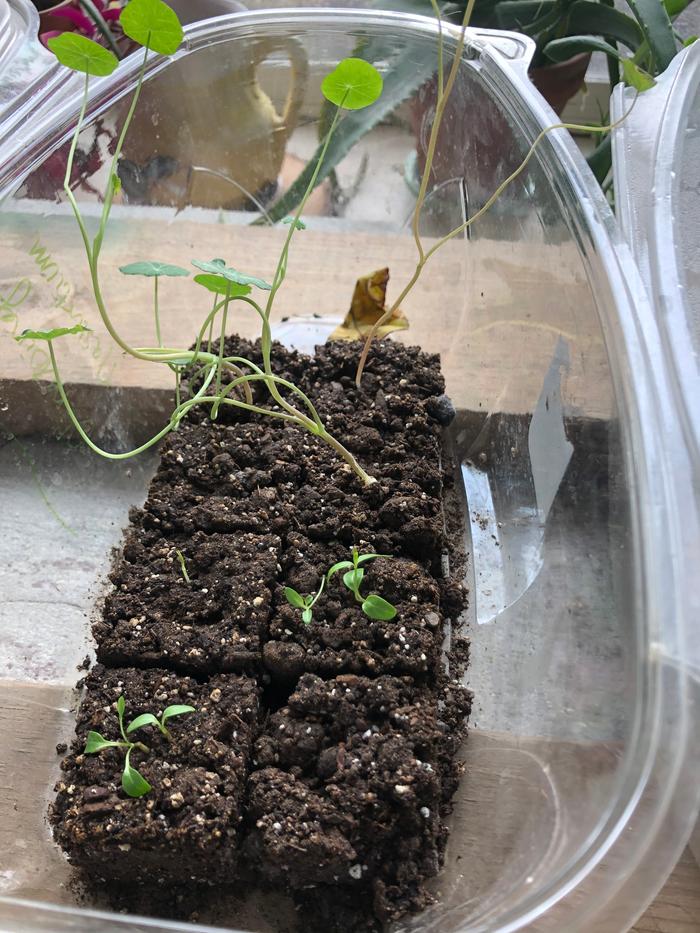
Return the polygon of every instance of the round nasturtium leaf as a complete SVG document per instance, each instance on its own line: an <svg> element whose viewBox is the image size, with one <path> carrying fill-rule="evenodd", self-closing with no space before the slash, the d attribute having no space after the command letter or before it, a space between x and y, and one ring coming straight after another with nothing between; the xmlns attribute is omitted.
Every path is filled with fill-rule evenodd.
<svg viewBox="0 0 700 933"><path fill-rule="evenodd" d="M118 60L112 52L95 42L77 33L65 32L48 40L47 45L61 64L75 71L94 76L106 76L112 73L118 65Z"/></svg>
<svg viewBox="0 0 700 933"><path fill-rule="evenodd" d="M202 271L220 275L223 274L226 268L226 263L224 259L216 258L210 261L192 260L191 261L194 266Z"/></svg>
<svg viewBox="0 0 700 933"><path fill-rule="evenodd" d="M192 260L192 264L203 271L222 276L231 282L241 285L253 285L264 290L271 290L271 285L260 278L242 273L230 267L227 267L224 259L215 259L208 261Z"/></svg>
<svg viewBox="0 0 700 933"><path fill-rule="evenodd" d="M228 267L223 274L228 279L241 285L252 285L267 291L271 290L272 286L264 280L258 277L239 272L232 268Z"/></svg>
<svg viewBox="0 0 700 933"><path fill-rule="evenodd" d="M377 69L368 62L358 58L348 58L341 61L335 69L324 78L321 87L324 97L332 103L345 109L352 110L362 109L374 103L381 96L383 85L383 80Z"/></svg>
<svg viewBox="0 0 700 933"><path fill-rule="evenodd" d="M622 61L623 74L627 84L639 91L642 92L655 86L656 82L652 76L642 69L637 66L631 59L626 59Z"/></svg>
<svg viewBox="0 0 700 933"><path fill-rule="evenodd" d="M122 12L119 21L126 35L143 46L165 55L171 55L176 51L183 39L183 30L176 13L162 0L131 0Z"/></svg>
<svg viewBox="0 0 700 933"><path fill-rule="evenodd" d="M50 341L58 337L86 332L90 332L90 328L80 324L70 327L60 327L47 331L42 331L26 329L14 338L19 342L26 340L37 340Z"/></svg>
<svg viewBox="0 0 700 933"><path fill-rule="evenodd" d="M160 276L169 276L173 277L182 276L189 276L189 271L179 266L155 261L140 261L119 267L121 273L129 275L140 275L149 277Z"/></svg>
<svg viewBox="0 0 700 933"><path fill-rule="evenodd" d="M237 284L226 278L220 275L206 274L201 274L194 277L194 281L215 294L227 295L231 298L244 296L249 294L251 290L250 286Z"/></svg>

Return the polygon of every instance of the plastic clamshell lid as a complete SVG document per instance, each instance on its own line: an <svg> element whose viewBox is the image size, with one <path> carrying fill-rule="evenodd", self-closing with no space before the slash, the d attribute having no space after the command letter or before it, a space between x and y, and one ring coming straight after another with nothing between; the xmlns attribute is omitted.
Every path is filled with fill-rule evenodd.
<svg viewBox="0 0 700 933"><path fill-rule="evenodd" d="M700 469L700 270L697 263L700 249L700 42L696 42L678 55L654 88L635 98L636 92L621 85L616 88L612 101L614 121L627 116L615 133L613 142L616 206L619 222L632 250L655 308L670 372L675 383L677 405L684 423L683 427L696 469Z"/></svg>

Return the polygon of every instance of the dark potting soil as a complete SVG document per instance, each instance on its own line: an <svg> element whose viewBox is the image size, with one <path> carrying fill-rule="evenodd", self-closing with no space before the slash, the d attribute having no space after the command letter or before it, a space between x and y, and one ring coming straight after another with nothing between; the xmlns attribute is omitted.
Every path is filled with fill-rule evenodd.
<svg viewBox="0 0 700 933"><path fill-rule="evenodd" d="M443 839L441 815L457 769L453 758L463 734L469 699L462 691L437 691L417 686L412 678L363 678L348 673L327 681L307 673L299 681L286 706L272 715L255 747L254 760L258 769L250 776L245 853L266 879L298 892L311 887L326 886L330 898L334 887L354 887L359 902L374 903L379 919L385 922L428 903L421 882L438 871Z"/></svg>
<svg viewBox="0 0 700 933"><path fill-rule="evenodd" d="M221 674L201 683L165 670L107 669L98 664L86 678L86 693L78 713L76 735L69 754L61 764L63 773L50 814L57 842L64 848L73 864L108 883L141 880L154 885L188 883L228 883L236 869L246 781L259 722L259 688L252 678ZM96 754L83 754L88 731L96 731L111 741L121 740L116 702L121 695L126 700L125 726L143 712L159 716L168 705L187 704L197 711L168 720L170 741L154 726L147 726L129 735L147 746L150 752L133 749L130 762L153 787L147 795L136 798L127 796L120 786L125 750L113 747Z"/></svg>
<svg viewBox="0 0 700 933"><path fill-rule="evenodd" d="M106 598L102 617L94 626L98 660L111 666L132 665L143 667L164 664L175 670L193 674L244 670L257 667L262 647L266 640L272 597L271 590L278 575L281 541L277 536L240 533L235 536L235 547L230 535L197 531L193 534L177 533L168 538L157 536L136 525L127 536L122 559L109 576L115 588ZM181 566L179 554L184 562L184 572Z"/></svg>
<svg viewBox="0 0 700 933"><path fill-rule="evenodd" d="M443 644L464 607L465 593L458 579L444 575L454 538L447 501L452 474L442 447L442 429L453 415L436 358L390 342L379 342L371 351L361 390L353 382L359 344L328 344L312 358L276 346L273 356L276 373L297 382L317 406L326 425L378 481L367 489L329 447L284 421L226 407L214 423L197 408L163 443L160 463L143 507L132 511L124 545L110 576L113 587L94 626L99 664L88 677L75 740L51 815L56 840L91 878L117 878L105 868L120 857L119 878L134 881L156 872L166 886L186 877L204 883L236 882L238 864L245 880L283 886L297 899L303 927L369 930L429 904L423 881L437 873L445 842L444 817L457 784L456 752L464 735L470 698L458 684L459 664L444 675ZM143 798L129 799L119 786L121 750L81 755L89 728L117 739L116 697L123 689L129 717L175 702L189 702L198 712L173 721L173 741L150 735L149 754L134 751L134 763L155 788ZM396 605L394 620L369 620L337 574L316 604L310 626L285 599L284 586L312 593L331 564L348 558L351 548L387 555L365 564L362 594L377 593ZM258 345L230 337L225 352L261 361ZM234 772L221 774L207 749L226 746ZM149 678L166 678L172 695L191 698L165 701ZM211 700L214 683L226 698L226 708ZM268 404L262 386L255 385L256 404ZM172 810L171 794L182 793L182 803ZM163 853L185 850L182 862Z"/></svg>

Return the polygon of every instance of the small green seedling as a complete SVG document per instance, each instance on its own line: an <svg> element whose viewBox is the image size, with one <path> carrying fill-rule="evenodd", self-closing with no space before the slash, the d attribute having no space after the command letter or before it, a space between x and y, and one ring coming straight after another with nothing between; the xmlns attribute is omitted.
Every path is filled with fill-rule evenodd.
<svg viewBox="0 0 700 933"><path fill-rule="evenodd" d="M180 567L183 578L188 585L192 582L187 570L185 558L182 552L178 548L175 551Z"/></svg>
<svg viewBox="0 0 700 933"><path fill-rule="evenodd" d="M337 563L330 568L326 576L328 582L335 573L345 570L343 577L343 583L354 595L357 602L361 603L362 611L370 618L376 620L389 620L395 617L397 612L396 608L381 596L374 594L363 597L360 591L364 576L364 568L360 565L380 557L390 558L390 556L372 553L360 555L356 548L352 548L352 561L345 560Z"/></svg>
<svg viewBox="0 0 700 933"><path fill-rule="evenodd" d="M127 735L147 725L156 725L163 735L170 741L171 736L165 725L166 721L172 717L195 711L193 707L184 705L175 705L167 707L163 712L160 721L150 712L137 717L124 729L125 700L123 694L117 701L119 725L122 740L118 741L107 740L99 732L89 731L84 751L85 754L96 754L106 748L121 748L126 750L124 766L121 779L122 788L129 797L142 797L153 788L139 771L130 764L130 752L135 748L147 753L149 749L144 743L131 741Z"/></svg>
<svg viewBox="0 0 700 933"><path fill-rule="evenodd" d="M170 719L174 717L190 713L195 711L194 707L188 705L176 704L167 707L162 714L160 720L154 715L150 713L145 713L137 717L131 722L126 731L128 734L147 725L155 725L166 739L170 741L172 737L165 724Z"/></svg>
<svg viewBox="0 0 700 933"><path fill-rule="evenodd" d="M294 607L302 610L302 621L306 624L311 623L313 607L321 595L324 589L327 577L323 576L318 591L304 596L300 594L294 589L290 587L284 587L284 593L285 597L290 605Z"/></svg>

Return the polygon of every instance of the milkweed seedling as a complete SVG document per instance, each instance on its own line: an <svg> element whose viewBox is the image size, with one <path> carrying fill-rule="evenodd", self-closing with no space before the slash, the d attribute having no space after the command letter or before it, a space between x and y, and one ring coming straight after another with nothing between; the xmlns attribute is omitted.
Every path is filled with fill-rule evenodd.
<svg viewBox="0 0 700 933"><path fill-rule="evenodd" d="M319 588L316 593L313 593L303 596L294 589L290 587L284 587L284 596L292 607L302 609L302 621L308 625L312 620L312 610L314 605L321 595L324 589L326 581L326 575L321 580Z"/></svg>
<svg viewBox="0 0 700 933"><path fill-rule="evenodd" d="M187 584L191 584L191 579L187 570L185 558L182 552L178 548L175 552L180 566L181 572L183 578Z"/></svg>
<svg viewBox="0 0 700 933"><path fill-rule="evenodd" d="M155 725L168 740L172 738L165 724L170 718L195 711L193 707L185 705L173 705L166 708L159 719L148 712L137 717L125 728L124 723L125 701L123 694L117 701L117 710L122 740L117 741L107 740L99 733L92 730L88 732L84 754L96 754L106 748L125 748L125 760L121 780L122 788L129 797L142 797L153 788L139 771L130 765L130 756L132 749L136 748L146 753L150 750L144 743L132 741L128 738L129 734L147 725Z"/></svg>
<svg viewBox="0 0 700 933"><path fill-rule="evenodd" d="M326 578L329 582L335 573L345 570L343 577L343 583L353 594L357 602L361 604L362 611L372 620L389 620L395 617L397 612L396 608L382 597L376 594L371 594L366 597L362 596L360 589L364 576L364 569L362 564L380 557L391 559L389 555L383 555L372 553L360 555L354 546L352 552L352 561L345 560L337 563L331 567L327 573Z"/></svg>

